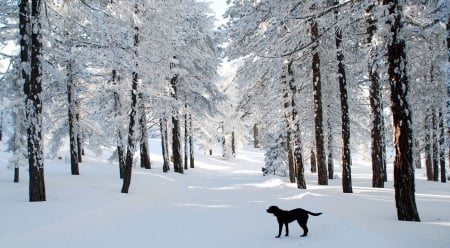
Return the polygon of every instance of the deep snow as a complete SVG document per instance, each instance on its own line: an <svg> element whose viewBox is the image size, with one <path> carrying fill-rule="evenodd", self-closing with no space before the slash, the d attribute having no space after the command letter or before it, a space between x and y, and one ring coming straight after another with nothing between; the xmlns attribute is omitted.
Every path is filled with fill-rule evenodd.
<svg viewBox="0 0 450 248"><path fill-rule="evenodd" d="M450 185L426 181L423 169L416 171L416 199L422 223L397 221L391 176L385 189L371 189L371 171L369 163L354 162L352 169L354 194L341 193L340 179L331 180L329 186L317 186L317 176L307 172L307 190L299 190L285 178L273 176L262 176L260 170L263 163L263 151L247 148L238 151L237 158L225 162L218 153L211 157L197 152L196 168L187 170L184 175L162 172L159 151L155 150L151 155L153 169L147 170L135 167L129 195L120 193L122 183L118 176L117 165L107 161L108 154L97 157L89 153L80 167L81 176L71 176L68 159L45 161L45 174L47 202L28 203L28 175L25 168L21 168L21 182L17 184L12 183L13 171L6 169L6 162L10 154L3 152L4 140L0 146L0 209L2 215L0 229L0 246L11 248L44 247L49 248L78 248L169 247L213 247L217 248L248 247L268 248L301 247L362 247L367 248L410 247L450 248ZM301 231L296 223L290 224L290 236L276 239L277 229L276 218L264 211L272 204L285 209L300 207L317 212L323 212L323 216L309 217L309 237L300 237ZM152 148L158 147L159 141L152 140Z"/></svg>

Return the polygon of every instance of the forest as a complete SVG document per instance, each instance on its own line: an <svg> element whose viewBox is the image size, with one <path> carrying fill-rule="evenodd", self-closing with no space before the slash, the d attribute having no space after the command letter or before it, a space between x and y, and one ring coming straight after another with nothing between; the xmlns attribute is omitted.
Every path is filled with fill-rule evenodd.
<svg viewBox="0 0 450 248"><path fill-rule="evenodd" d="M450 3L445 0L420 1L400 0L325 0L315 1L227 0L228 8L223 17L225 22L218 26L207 2L192 0L30 0L1 0L0 9L0 140L6 139L8 152L12 154L6 165L14 171L14 181L18 183L20 168L27 168L29 173L29 201L46 201L44 174L44 159L58 157L65 142L70 144L71 175L79 175L85 148L100 154L106 150L113 150L110 160L117 163L117 173L123 181L121 193L129 193L134 166L152 169L148 140L155 137L159 139L164 160L163 171L181 173L195 167L194 146L208 154L217 146L221 146L223 159L234 159L238 148L249 144L266 152L261 174L285 177L299 189L306 189L305 168L317 174L317 185L328 185L329 180L341 179L342 193L352 193L352 158L361 157L370 160L372 171L372 188L384 188L387 178L386 159L393 156L395 198L398 220L421 221L416 207L414 169L424 167L428 181L447 182L449 158L450 36ZM232 76L226 77L218 72L225 62L231 63L237 68Z"/></svg>

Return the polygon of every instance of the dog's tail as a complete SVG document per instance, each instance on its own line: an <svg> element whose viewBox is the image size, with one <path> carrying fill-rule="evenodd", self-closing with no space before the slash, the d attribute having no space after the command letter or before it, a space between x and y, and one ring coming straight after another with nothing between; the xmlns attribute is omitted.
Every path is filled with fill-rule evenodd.
<svg viewBox="0 0 450 248"><path fill-rule="evenodd" d="M319 213L315 213L307 211L308 214L314 216L318 216L322 214L321 212Z"/></svg>

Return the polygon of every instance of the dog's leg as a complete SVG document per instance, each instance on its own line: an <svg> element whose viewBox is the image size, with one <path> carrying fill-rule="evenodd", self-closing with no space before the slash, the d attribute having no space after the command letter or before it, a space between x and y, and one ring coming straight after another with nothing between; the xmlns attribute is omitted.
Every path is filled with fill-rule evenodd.
<svg viewBox="0 0 450 248"><path fill-rule="evenodd" d="M289 235L289 231L288 224L286 221L285 226L286 231L285 236L288 236Z"/></svg>
<svg viewBox="0 0 450 248"><path fill-rule="evenodd" d="M303 229L303 234L300 236L303 237L307 236L308 231L307 224L307 218L303 220L302 219L298 219L297 221L302 229Z"/></svg>
<svg viewBox="0 0 450 248"><path fill-rule="evenodd" d="M278 236L277 234L276 238L279 238L281 235L283 224L282 222L278 222L279 223L279 227Z"/></svg>

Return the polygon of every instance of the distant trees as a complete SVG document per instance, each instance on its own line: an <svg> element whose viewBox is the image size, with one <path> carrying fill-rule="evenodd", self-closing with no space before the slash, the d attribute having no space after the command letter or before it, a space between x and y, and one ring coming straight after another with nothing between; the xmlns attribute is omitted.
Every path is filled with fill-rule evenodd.
<svg viewBox="0 0 450 248"><path fill-rule="evenodd" d="M282 82L284 73L279 61L292 61L296 90L297 105L291 105L298 113L302 151L307 151L305 158L311 153L311 170L314 174L317 162L318 184L327 184L325 154L330 154L327 159L332 160L336 140L333 136L339 129L342 134L341 144L343 192L351 192L351 150L356 146L363 147L366 136L371 135L371 151L373 174L372 187L383 187L387 179L386 166L386 146L392 142L386 134L385 122L390 116L384 110L387 100L385 91L389 90L397 154L394 163L395 183L400 220L419 220L414 201L414 173L413 160L414 152L425 152L431 158L436 157L435 162L427 162L430 166L446 164L440 155L433 156L431 150L438 151L446 137L443 133L441 102L448 102L448 95L442 94L446 79L443 75L443 54L448 61L448 55L439 42L448 37L444 28L448 21L448 3L443 1L413 2L406 8L396 1L286 1L278 2L246 0L234 2L227 12L229 22L224 28L230 41L226 52L230 59L245 57L234 82L246 91L240 101L238 111L245 113L245 118L251 120L248 124L249 130L256 123L263 123L258 129L261 144L267 152L264 172L291 176L291 155L289 132L287 141L283 141L284 132L291 129L282 124L284 118L279 114L286 88ZM429 109L435 113L435 124L433 129L431 116L421 109ZM428 72L418 69L424 66L423 56L428 57L426 65ZM416 150L412 149L412 143L423 145ZM327 161L331 168L334 161ZM341 106L339 110L335 107L336 103ZM347 71L347 66L353 70Z"/></svg>
<svg viewBox="0 0 450 248"><path fill-rule="evenodd" d="M31 139L28 159L37 165L30 169L30 173L43 175L43 143L49 144L46 155L53 158L59 152L65 140L69 140L71 168L72 174L79 174L78 164L81 160L82 147L85 143L93 152L99 152L102 146L116 146L120 174L124 181L122 192L128 192L136 147L140 144L141 167L150 168L148 149L149 130L158 133L157 127L161 118L161 127L173 124L162 117L172 113L172 108L178 112L176 118L187 127L184 133L179 128L179 135L185 135L189 147L189 163L194 166L193 144L197 141L201 144L207 131L199 125L198 120L206 120L219 112L215 105L226 98L211 81L216 77L221 55L219 45L222 41L218 31L214 31L214 19L210 16L207 3L185 0L175 0L151 2L147 1L46 1L46 22L40 23L42 1L20 1L21 15L11 0L0 3L0 42L15 42L14 30L20 30L22 39L22 62L14 63L14 54L10 58L11 64L20 66L27 95L27 119L32 121L28 130ZM170 63L173 55L177 55L177 99L168 97L172 92ZM10 139L10 147L16 154L10 163L14 166L20 164L20 134ZM169 169L168 160L173 149L164 149L165 172ZM11 78L14 71L12 66L0 78L4 80ZM167 142L173 133L161 128L161 135ZM2 97L14 96L6 92L14 87L4 87L2 91ZM15 112L16 121L21 121L19 111L7 111L8 116ZM10 13L22 18L20 25L14 22ZM16 133L20 132L21 124L16 122ZM41 184L32 189L44 189ZM47 106L42 113L43 102ZM41 122L46 117L45 126ZM40 28L45 30L41 36ZM61 107L67 110L63 113Z"/></svg>

